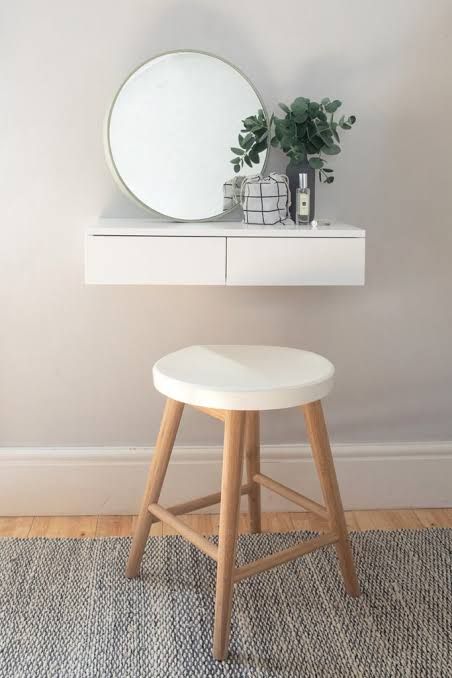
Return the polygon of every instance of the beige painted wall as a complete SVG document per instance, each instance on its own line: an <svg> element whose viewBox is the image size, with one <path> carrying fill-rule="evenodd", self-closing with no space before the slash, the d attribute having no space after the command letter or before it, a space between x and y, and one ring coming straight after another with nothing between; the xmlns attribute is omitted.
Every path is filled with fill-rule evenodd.
<svg viewBox="0 0 452 678"><path fill-rule="evenodd" d="M0 445L83 445L148 444L154 440L163 400L152 390L151 365L163 353L196 342L251 342L285 344L313 349L328 356L337 365L337 386L327 405L332 437L337 441L396 441L452 439L452 262L451 151L452 87L450 78L452 9L451 0L323 0L317 3L300 0L228 2L213 0L81 0L11 0L0 5L0 186L2 207L0 253ZM270 108L297 95L340 97L346 104L346 112L358 114L358 125L344 141L344 154L336 160L337 183L320 191L318 212L367 227L367 285L363 288L281 288L85 287L83 283L83 236L85 226L99 215L140 215L118 192L104 162L101 135L104 114L119 84L136 65L157 52L181 47L212 51L240 66L255 83ZM263 423L267 442L292 442L302 438L300 416L292 412L270 414ZM218 442L219 426L192 412L184 421L180 443ZM284 167L281 156L274 152L273 167Z"/></svg>

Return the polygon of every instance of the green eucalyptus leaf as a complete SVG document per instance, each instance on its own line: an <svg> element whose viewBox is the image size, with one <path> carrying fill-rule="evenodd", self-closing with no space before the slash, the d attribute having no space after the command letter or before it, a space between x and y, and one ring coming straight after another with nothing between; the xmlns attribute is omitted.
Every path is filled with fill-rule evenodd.
<svg viewBox="0 0 452 678"><path fill-rule="evenodd" d="M320 135L320 137L324 143L325 146L329 147L334 145L333 137L331 135L327 135L324 133Z"/></svg>
<svg viewBox="0 0 452 678"><path fill-rule="evenodd" d="M283 130L287 129L287 128L290 123L290 119L286 118L276 118L275 121L275 129L283 129Z"/></svg>
<svg viewBox="0 0 452 678"><path fill-rule="evenodd" d="M290 148L291 144L291 138L286 135L284 135L280 140L281 149L286 150L286 148Z"/></svg>
<svg viewBox="0 0 452 678"><path fill-rule="evenodd" d="M328 137L332 137L333 133L332 129L328 126L324 126L323 123L321 127L318 127L318 134L322 136L322 135Z"/></svg>
<svg viewBox="0 0 452 678"><path fill-rule="evenodd" d="M306 123L306 127L308 134L309 138L313 138L318 132L317 124L314 120L310 120Z"/></svg>
<svg viewBox="0 0 452 678"><path fill-rule="evenodd" d="M338 133L337 132L335 128L333 131L333 135L335 139L338 143L340 142L340 138Z"/></svg>
<svg viewBox="0 0 452 678"><path fill-rule="evenodd" d="M318 150L322 149L324 146L325 145L323 140L319 135L315 135L315 136L311 138L311 142L315 147Z"/></svg>
<svg viewBox="0 0 452 678"><path fill-rule="evenodd" d="M318 134L321 138L326 139L331 139L332 141L333 135L333 131L329 128L325 128L327 129L322 129L318 130Z"/></svg>
<svg viewBox="0 0 452 678"><path fill-rule="evenodd" d="M248 155L245 155L244 158L245 163L251 168L253 166L251 161Z"/></svg>
<svg viewBox="0 0 452 678"><path fill-rule="evenodd" d="M238 137L239 145L242 146L244 141L244 138L241 133L240 135L239 133Z"/></svg>
<svg viewBox="0 0 452 678"><path fill-rule="evenodd" d="M340 100L334 100L325 106L325 110L329 113L333 113L335 112L341 107L342 103Z"/></svg>
<svg viewBox="0 0 452 678"><path fill-rule="evenodd" d="M308 113L306 112L298 112L294 113L294 121L297 123L304 123L308 118Z"/></svg>
<svg viewBox="0 0 452 678"><path fill-rule="evenodd" d="M278 103L279 107L287 114L291 113L289 108L286 104L282 103Z"/></svg>
<svg viewBox="0 0 452 678"><path fill-rule="evenodd" d="M229 161L234 165L240 163L240 158L236 157Z"/></svg>
<svg viewBox="0 0 452 678"><path fill-rule="evenodd" d="M313 113L314 115L318 112L320 107L319 103L312 101L309 105L309 112L312 116Z"/></svg>
<svg viewBox="0 0 452 678"><path fill-rule="evenodd" d="M310 167L314 169L320 169L324 166L324 161L319 157L311 157L308 162L309 162Z"/></svg>
<svg viewBox="0 0 452 678"><path fill-rule="evenodd" d="M233 167L235 173L238 173L240 170L240 165L234 165L234 169Z"/></svg>
<svg viewBox="0 0 452 678"><path fill-rule="evenodd" d="M329 184L330 184L334 182L334 177L332 176L328 177L327 176L326 183Z"/></svg>
<svg viewBox="0 0 452 678"><path fill-rule="evenodd" d="M232 147L231 146L231 151L237 155L243 155L245 152L242 148Z"/></svg>
<svg viewBox="0 0 452 678"><path fill-rule="evenodd" d="M309 99L307 99L303 97L298 97L293 101L291 105L291 109L294 114L300 114L304 113L308 111L309 103Z"/></svg>
<svg viewBox="0 0 452 678"><path fill-rule="evenodd" d="M341 150L340 146L334 144L331 146L327 146L322 149L324 154L329 155L335 155L340 154Z"/></svg>
<svg viewBox="0 0 452 678"><path fill-rule="evenodd" d="M325 106L330 103L330 98L326 97L322 99L321 102L322 105Z"/></svg>
<svg viewBox="0 0 452 678"><path fill-rule="evenodd" d="M330 173L334 171L330 168L323 168L323 172Z"/></svg>
<svg viewBox="0 0 452 678"><path fill-rule="evenodd" d="M283 139L280 143L282 151L286 153L291 149L292 145L290 141L291 140Z"/></svg>
<svg viewBox="0 0 452 678"><path fill-rule="evenodd" d="M251 134L245 140L243 146L243 147L245 150L249 150L254 143L254 136L255 135Z"/></svg>
<svg viewBox="0 0 452 678"><path fill-rule="evenodd" d="M297 124L296 135L298 141L300 142L305 140L307 135L307 130L305 125L303 124Z"/></svg>
<svg viewBox="0 0 452 678"><path fill-rule="evenodd" d="M255 147L250 151L249 156L249 157L252 162L252 163L257 164L259 163L259 154L256 150L256 147Z"/></svg>
<svg viewBox="0 0 452 678"><path fill-rule="evenodd" d="M355 115L350 115L348 119L348 123L351 125L355 124L356 120L357 119Z"/></svg>

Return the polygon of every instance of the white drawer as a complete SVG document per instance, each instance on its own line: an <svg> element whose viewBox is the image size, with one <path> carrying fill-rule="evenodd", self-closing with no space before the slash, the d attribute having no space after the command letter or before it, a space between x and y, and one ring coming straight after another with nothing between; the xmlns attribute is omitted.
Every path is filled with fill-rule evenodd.
<svg viewBox="0 0 452 678"><path fill-rule="evenodd" d="M85 280L86 284L180 284L225 285L225 277L226 239L221 237L176 237L142 236L87 235L86 242Z"/></svg>
<svg viewBox="0 0 452 678"><path fill-rule="evenodd" d="M363 285L365 268L365 238L317 237L302 238L292 237L227 237L227 285Z"/></svg>

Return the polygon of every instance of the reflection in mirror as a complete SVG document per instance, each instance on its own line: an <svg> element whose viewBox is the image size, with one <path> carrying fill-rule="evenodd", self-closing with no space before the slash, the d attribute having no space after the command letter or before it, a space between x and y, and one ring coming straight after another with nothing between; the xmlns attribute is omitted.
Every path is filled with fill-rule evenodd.
<svg viewBox="0 0 452 678"><path fill-rule="evenodd" d="M235 68L218 57L198 52L183 51L161 55L145 63L128 78L119 91L112 105L108 119L106 144L107 156L114 175L126 191L143 205L161 214L177 220L198 220L211 219L231 210L236 203L242 177L257 174L263 171L268 150L268 140L262 141L256 162L250 167L244 163L238 174L231 160L231 146L235 145L244 120L264 108L259 96L249 80Z"/></svg>

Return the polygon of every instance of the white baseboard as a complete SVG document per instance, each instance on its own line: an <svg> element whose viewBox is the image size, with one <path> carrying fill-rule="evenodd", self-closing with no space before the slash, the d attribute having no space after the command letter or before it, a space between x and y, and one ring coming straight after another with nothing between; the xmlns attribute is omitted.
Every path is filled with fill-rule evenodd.
<svg viewBox="0 0 452 678"><path fill-rule="evenodd" d="M137 511L144 485L151 452L149 448L99 448L4 448L0 450L0 515L48 515L131 514ZM367 508L437 507L452 506L452 441L425 443L367 444L339 444L334 446L334 456L344 504L348 509ZM222 451L220 447L175 447L160 501L168 505L220 490ZM305 445L271 445L262 447L262 472L319 501L320 494L309 448ZM266 511L297 510L295 506L263 489L263 506Z"/></svg>

